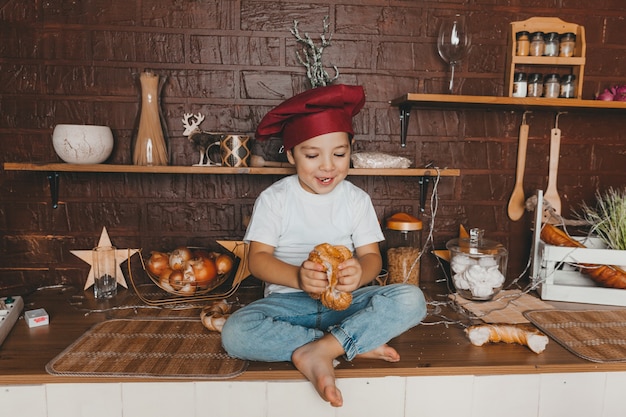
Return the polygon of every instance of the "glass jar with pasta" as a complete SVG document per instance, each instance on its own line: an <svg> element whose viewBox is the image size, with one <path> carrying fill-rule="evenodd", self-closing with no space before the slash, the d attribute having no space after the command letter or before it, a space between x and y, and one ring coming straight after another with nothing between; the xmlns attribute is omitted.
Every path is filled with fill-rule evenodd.
<svg viewBox="0 0 626 417"><path fill-rule="evenodd" d="M387 284L402 283L406 283L415 285L419 285L421 249L421 245L422 221L406 213L396 213L387 219L385 226L386 252L386 261L388 273L388 277Z"/></svg>

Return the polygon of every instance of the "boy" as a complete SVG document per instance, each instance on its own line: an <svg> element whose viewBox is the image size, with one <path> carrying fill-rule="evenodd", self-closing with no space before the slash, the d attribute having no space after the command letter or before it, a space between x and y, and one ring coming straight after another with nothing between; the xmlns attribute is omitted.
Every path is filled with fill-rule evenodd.
<svg viewBox="0 0 626 417"><path fill-rule="evenodd" d="M291 98L269 112L257 127L256 140L265 140L273 136L281 137L289 162L295 166L297 174L280 180L259 194L244 240L249 243L249 267L252 274L265 282L265 297L235 312L225 323L222 334L223 345L230 355L244 359L264 361L292 361L295 366L314 386L321 397L333 406L342 406L342 394L336 386L333 361L343 354L348 361L355 357L372 358L395 362L400 360L399 353L386 342L421 322L426 313L426 304L420 288L411 285L367 286L380 272L382 265L379 243L384 238L369 196L363 190L344 180L348 175L353 134L352 119L365 104L363 87L340 85L312 89ZM324 242L348 247L356 255L339 265L337 291L352 292L353 303L344 311L329 310L308 294L323 292L329 284L323 266L307 260L310 252L316 245Z"/></svg>

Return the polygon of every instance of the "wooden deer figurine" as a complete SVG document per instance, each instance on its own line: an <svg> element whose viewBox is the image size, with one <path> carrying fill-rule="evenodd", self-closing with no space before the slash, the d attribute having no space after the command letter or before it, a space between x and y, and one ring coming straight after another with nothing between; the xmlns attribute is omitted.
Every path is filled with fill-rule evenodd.
<svg viewBox="0 0 626 417"><path fill-rule="evenodd" d="M200 129L199 126L206 117L200 113L196 115L185 113L182 122L184 129L183 136L187 136L189 140L193 143L200 156L199 162L192 166L201 166L220 165L210 160L208 152L209 147L214 144L218 144L227 135L218 133L207 132Z"/></svg>

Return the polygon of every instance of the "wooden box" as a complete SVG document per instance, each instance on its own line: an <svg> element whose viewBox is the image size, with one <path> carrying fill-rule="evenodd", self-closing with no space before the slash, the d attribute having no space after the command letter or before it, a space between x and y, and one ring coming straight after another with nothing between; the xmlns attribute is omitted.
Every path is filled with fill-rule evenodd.
<svg viewBox="0 0 626 417"><path fill-rule="evenodd" d="M626 263L626 251L605 249L602 241L597 238L588 238L584 243L589 248L577 248L553 246L540 241L538 249L539 262L537 274L533 279L538 286L538 292L543 300L563 301L593 304L601 304L619 306L626 306L626 290L602 287L587 276L576 269L574 265L578 264L611 265L618 265Z"/></svg>
<svg viewBox="0 0 626 417"><path fill-rule="evenodd" d="M619 289L602 287L586 275L582 273L575 266L580 264L601 265L616 265L626 269L626 250L615 250L607 249L603 241L598 238L576 238L587 247L583 248L564 247L549 245L540 239L543 215L543 191L538 189L537 196L538 203L535 213L530 277L542 300L546 300L619 306L626 306L626 289Z"/></svg>
<svg viewBox="0 0 626 417"><path fill-rule="evenodd" d="M511 22L508 37L507 61L505 79L505 93L509 97L513 97L514 76L515 72L531 73L535 72L544 74L556 73L560 75L571 74L576 75L575 99L581 99L582 95L586 50L585 30L583 26L573 23L565 22L558 18L544 17L534 17L523 21ZM524 56L516 56L516 32L527 31L531 33L539 31L546 33L555 32L560 34L570 32L576 34L576 46L572 57Z"/></svg>

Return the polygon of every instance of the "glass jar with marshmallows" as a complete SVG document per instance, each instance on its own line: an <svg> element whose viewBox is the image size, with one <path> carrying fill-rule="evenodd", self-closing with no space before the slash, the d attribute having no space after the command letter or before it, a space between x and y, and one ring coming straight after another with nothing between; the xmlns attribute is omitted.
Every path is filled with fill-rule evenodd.
<svg viewBox="0 0 626 417"><path fill-rule="evenodd" d="M451 240L445 245L450 252L450 267L453 283L457 293L465 299L476 301L488 301L500 292L504 285L508 258L508 252L502 244L491 240L483 239L484 230L475 228L470 230L470 237Z"/></svg>

